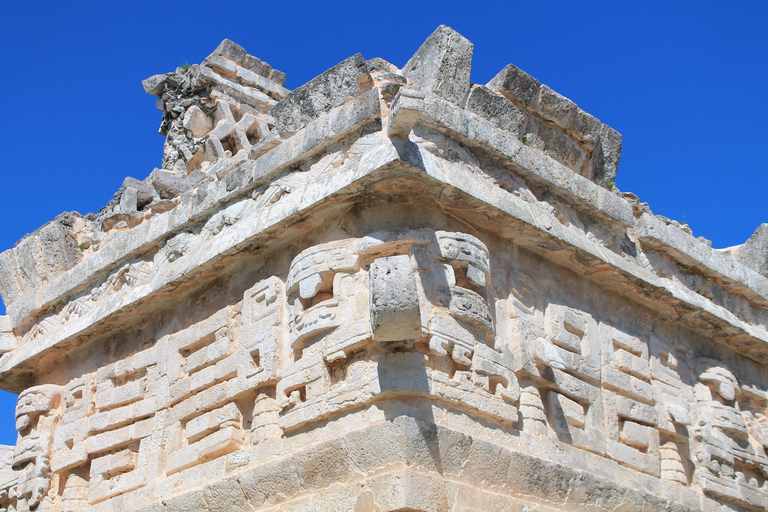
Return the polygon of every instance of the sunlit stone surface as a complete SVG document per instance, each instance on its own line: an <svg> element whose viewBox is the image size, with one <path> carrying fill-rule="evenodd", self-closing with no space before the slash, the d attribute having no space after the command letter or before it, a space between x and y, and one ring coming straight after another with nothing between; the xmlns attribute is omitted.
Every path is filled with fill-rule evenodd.
<svg viewBox="0 0 768 512"><path fill-rule="evenodd" d="M17 445L0 448L0 511L349 511L760 510L768 504L768 373L768 239L765 224L745 245L722 252L613 186L621 152L621 134L511 64L485 86L469 83L473 44L442 25L401 69L381 59L353 56L292 92L282 87L286 76L226 39L203 63L144 81L163 115L160 131L166 138L162 166L142 181L130 177L99 215L63 214L0 255L0 291L9 313L0 319L0 385L20 394L16 411Z"/></svg>

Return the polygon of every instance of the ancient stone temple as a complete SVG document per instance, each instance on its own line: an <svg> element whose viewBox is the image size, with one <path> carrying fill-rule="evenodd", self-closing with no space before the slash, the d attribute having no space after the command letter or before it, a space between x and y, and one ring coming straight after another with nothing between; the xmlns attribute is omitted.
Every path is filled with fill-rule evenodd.
<svg viewBox="0 0 768 512"><path fill-rule="evenodd" d="M469 83L473 44L448 27L439 27L402 67L356 54L292 92L283 87L285 75L227 39L202 63L150 78L143 85L162 111L161 132L166 138L162 165L143 180L129 178L99 214L64 213L0 255L0 287L8 315L0 318L0 387L18 393L16 446L0 448L0 511L368 511L761 510L768 505L768 223L743 245L722 251L614 187L622 136L566 98L511 64L484 86Z"/></svg>

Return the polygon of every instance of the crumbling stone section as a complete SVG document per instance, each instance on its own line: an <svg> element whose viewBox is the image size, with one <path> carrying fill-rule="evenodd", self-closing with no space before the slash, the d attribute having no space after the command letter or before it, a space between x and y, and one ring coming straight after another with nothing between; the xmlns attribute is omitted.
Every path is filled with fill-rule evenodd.
<svg viewBox="0 0 768 512"><path fill-rule="evenodd" d="M686 226L656 215L634 196L610 186L618 165L620 135L511 64L485 86L469 83L473 45L454 30L441 25L401 69L385 60L354 55L292 92L283 88L285 76L227 39L203 63L145 80L145 90L158 97L166 140L163 161L144 181L129 177L99 215L63 214L0 255L0 289L9 314L0 318L0 386L20 394L16 411L17 444L0 448L0 511L264 511L657 510L765 510L768 499L768 285L765 224L742 246L718 251Z"/></svg>
<svg viewBox="0 0 768 512"><path fill-rule="evenodd" d="M746 243L739 247L736 251L736 260L764 276L768 277L768 222L760 225Z"/></svg>

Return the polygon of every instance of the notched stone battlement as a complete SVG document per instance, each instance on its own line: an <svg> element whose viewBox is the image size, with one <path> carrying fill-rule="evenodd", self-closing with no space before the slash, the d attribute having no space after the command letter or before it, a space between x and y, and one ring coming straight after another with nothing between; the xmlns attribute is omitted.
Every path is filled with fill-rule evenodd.
<svg viewBox="0 0 768 512"><path fill-rule="evenodd" d="M98 215L63 214L0 255L0 289L9 314L0 318L0 386L19 393L17 446L0 451L0 509L111 512L127 510L448 510L521 508L564 510L583 507L665 510L763 509L768 489L768 285L766 224L743 246L720 250L613 186L621 149L620 134L511 64L485 85L470 84L472 42L441 25L403 66L356 54L291 92L283 87L286 76L227 39L203 62L143 81L162 113L163 161L144 181L129 177Z"/></svg>

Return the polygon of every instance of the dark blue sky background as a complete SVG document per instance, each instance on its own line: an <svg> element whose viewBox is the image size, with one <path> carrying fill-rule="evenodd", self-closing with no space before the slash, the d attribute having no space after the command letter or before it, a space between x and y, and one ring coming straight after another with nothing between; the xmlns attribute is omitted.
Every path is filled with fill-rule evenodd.
<svg viewBox="0 0 768 512"><path fill-rule="evenodd" d="M625 141L616 186L637 194L655 213L689 223L696 236L706 236L719 248L742 244L762 222L768 222L768 172L763 158L768 148L768 1L529 1L485 2L481 1L289 2L136 1L82 2L4 1L0 41L0 95L4 117L0 125L0 252L63 211L96 212L112 197L126 175L143 180L161 161L163 138L156 132L162 116L141 86L141 79L190 63L199 63L225 38L232 39L254 55L287 73L286 88L295 88L349 56L360 51L366 58L381 57L401 67L438 24L447 24L475 43L472 82L485 84L508 63L515 64L622 133ZM0 443L14 444L13 411L15 396L0 394Z"/></svg>

